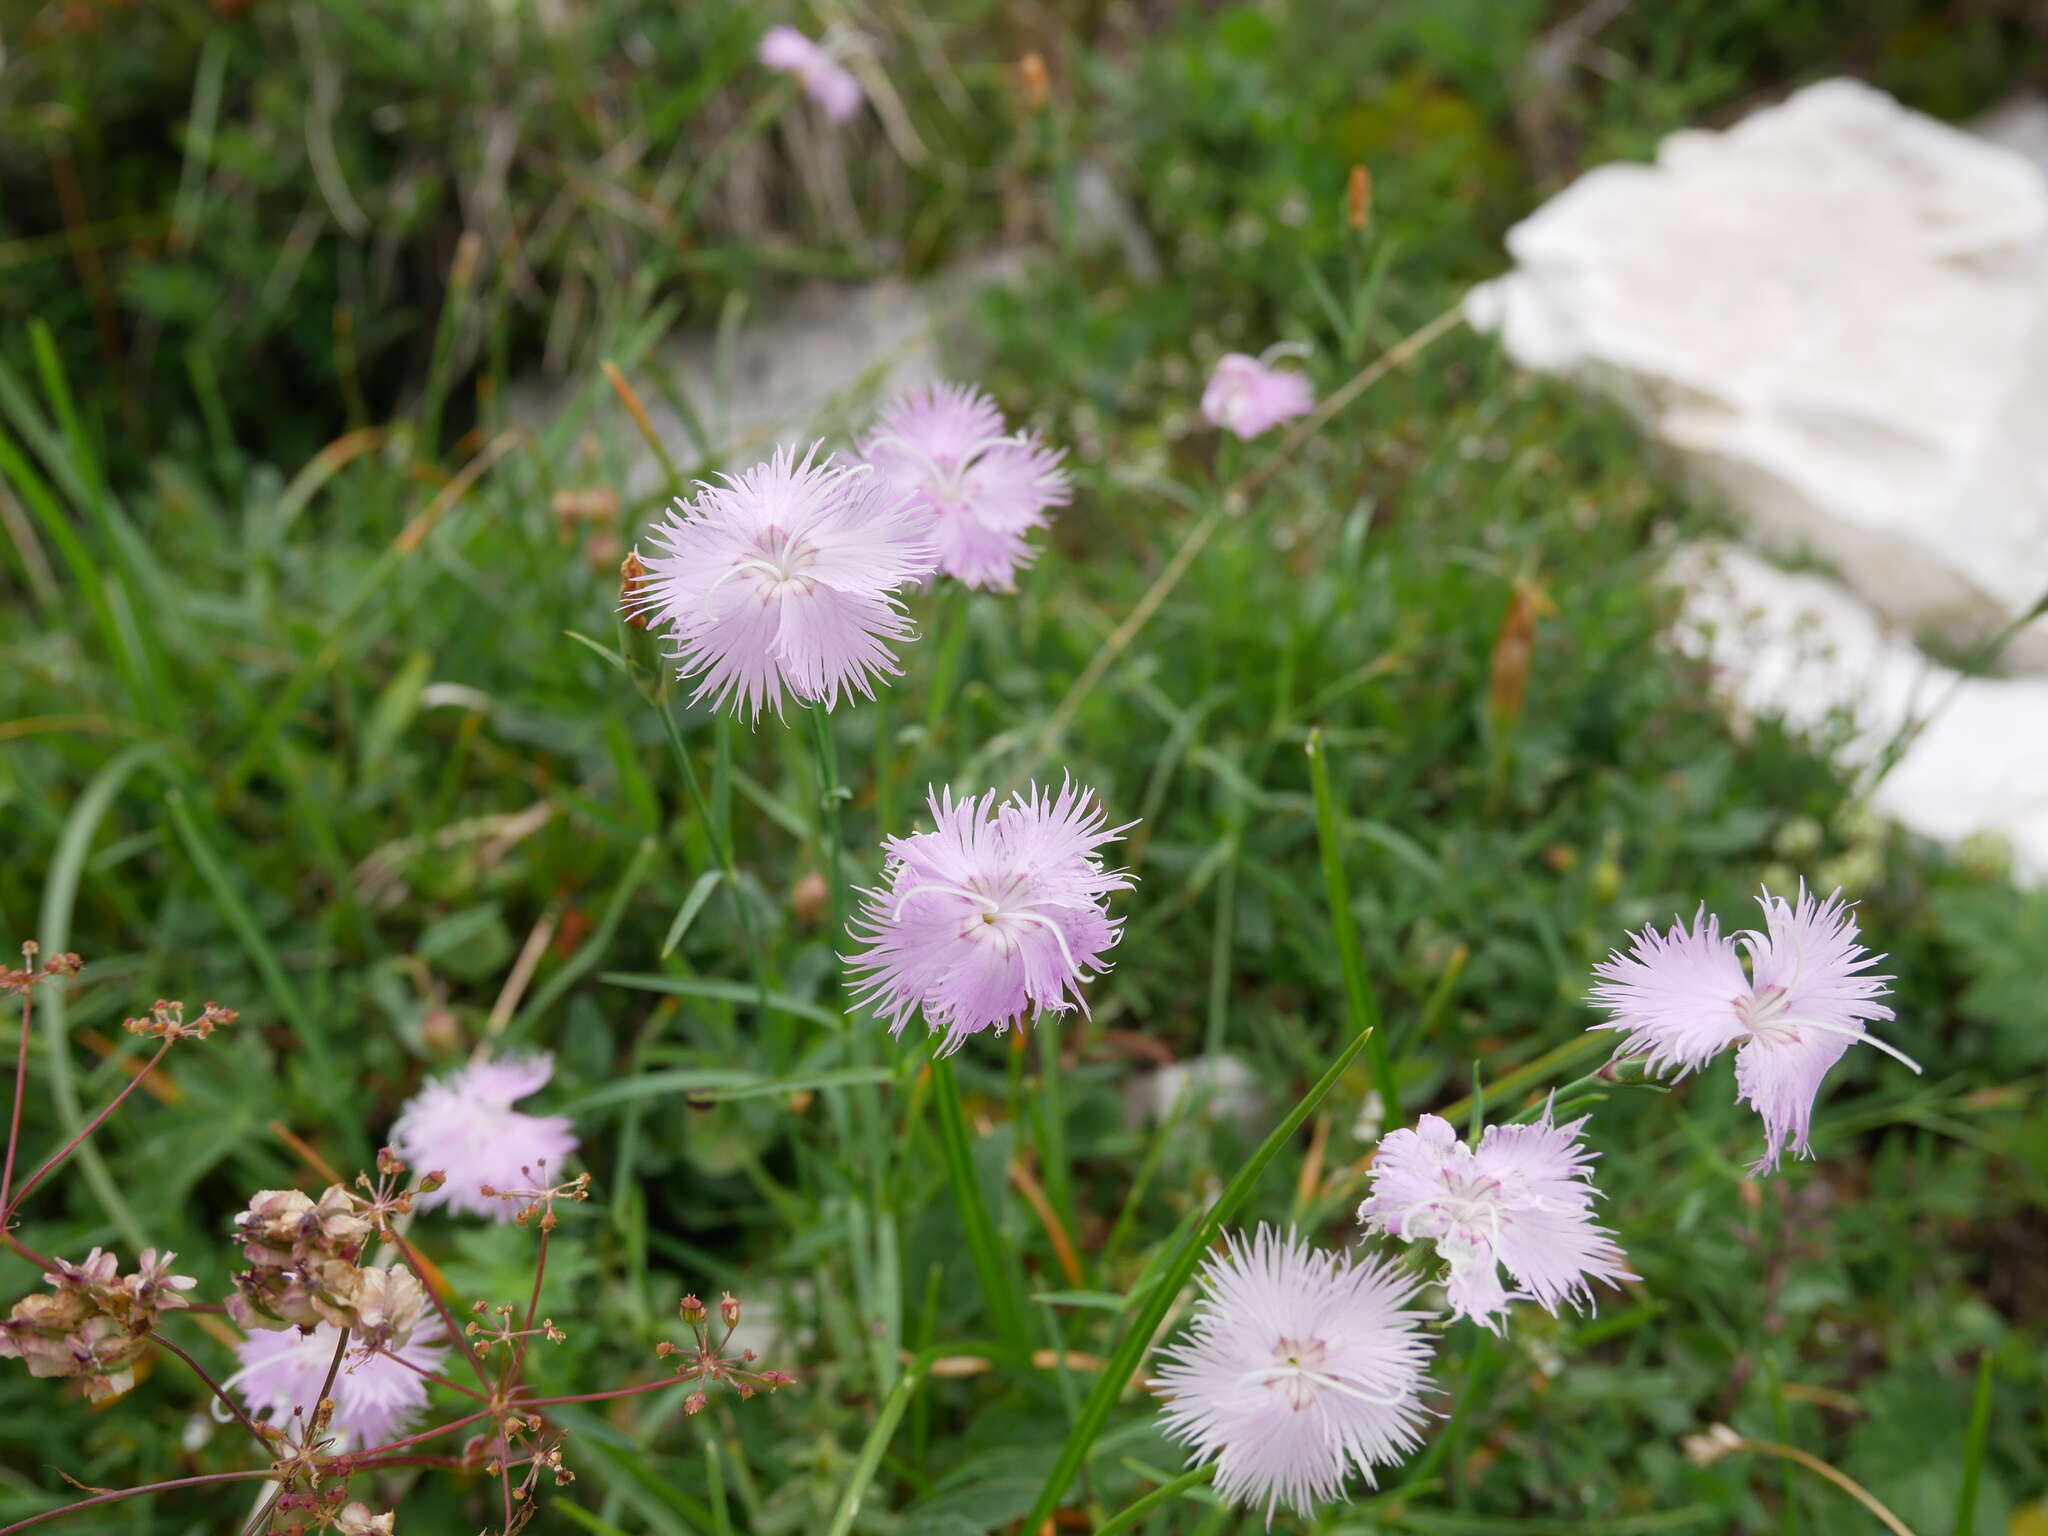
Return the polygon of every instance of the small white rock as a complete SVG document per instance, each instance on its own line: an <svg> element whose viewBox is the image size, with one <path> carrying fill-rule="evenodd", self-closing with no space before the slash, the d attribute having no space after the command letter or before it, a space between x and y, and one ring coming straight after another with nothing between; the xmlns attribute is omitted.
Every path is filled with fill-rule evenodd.
<svg viewBox="0 0 2048 1536"><path fill-rule="evenodd" d="M1686 595L1673 637L1680 648L1710 664L1717 688L1740 721L1770 716L1809 736L1835 735L1838 761L1873 777L1871 808L1915 832L1953 846L1971 838L2000 837L2011 850L2015 878L2027 885L2048 884L2048 680L1968 677L1932 660L1841 585L1817 576L1785 572L1738 548L1700 545L1682 551L1669 570ZM1909 730L1911 742L1887 770L1891 751Z"/></svg>

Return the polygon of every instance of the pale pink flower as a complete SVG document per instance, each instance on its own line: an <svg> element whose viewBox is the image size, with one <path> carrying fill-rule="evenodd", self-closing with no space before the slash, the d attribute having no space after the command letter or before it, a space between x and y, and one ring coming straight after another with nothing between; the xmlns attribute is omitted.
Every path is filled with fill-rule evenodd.
<svg viewBox="0 0 2048 1536"><path fill-rule="evenodd" d="M1653 1072L1676 1068L1679 1077L1704 1066L1728 1046L1736 1046L1737 1100L1749 1102L1763 1118L1768 1146L1751 1174L1776 1170L1786 1145L1807 1158L1812 1108L1825 1073L1855 1042L1869 1043L1919 1073L1917 1063L1866 1031L1867 1022L1893 1019L1892 1011L1877 1001L1891 977L1861 974L1882 959L1861 947L1853 914L1837 892L1820 902L1801 885L1795 904L1762 892L1765 927L1725 938L1703 904L1690 927L1678 922L1663 936L1650 928L1635 936L1626 958L1617 951L1596 967L1592 1002L1614 1016L1592 1028L1625 1033L1616 1057L1641 1057Z"/></svg>
<svg viewBox="0 0 2048 1536"><path fill-rule="evenodd" d="M1298 372L1276 368L1261 359L1240 353L1228 353L1220 359L1204 391L1200 408L1210 424L1231 431L1242 440L1254 439L1281 423L1307 414L1314 406L1314 394L1306 376Z"/></svg>
<svg viewBox="0 0 2048 1536"><path fill-rule="evenodd" d="M1317 1502L1338 1498L1353 1467L1375 1486L1377 1466L1394 1464L1420 1444L1428 1412L1419 1405L1434 1344L1421 1327L1432 1314L1407 1307L1418 1285L1389 1262L1316 1251L1292 1233L1283 1236L1262 1225L1249 1243L1234 1233L1206 1260L1188 1332L1161 1356L1165 1363L1149 1385L1169 1398L1163 1410L1167 1435L1190 1446L1193 1461L1217 1460L1216 1489L1229 1500L1264 1505L1268 1527L1280 1502L1308 1517Z"/></svg>
<svg viewBox="0 0 2048 1536"><path fill-rule="evenodd" d="M991 1027L1000 1033L1029 1014L1087 1008L1083 985L1108 968L1103 958L1120 936L1121 920L1107 916L1107 897L1134 883L1124 871L1106 869L1098 850L1133 826L1110 827L1092 792L1066 781L1056 795L1035 786L998 805L997 792L955 801L950 791L931 793L933 831L885 840L884 888L867 891L851 936L872 947L846 959L852 988L897 1035L920 1008L931 1033L945 1033L942 1054L957 1050L968 1036Z"/></svg>
<svg viewBox="0 0 2048 1536"><path fill-rule="evenodd" d="M438 1372L447 1354L437 1323L428 1325L391 1353L370 1353L350 1344L328 1392L337 1406L331 1427L350 1449L378 1447L405 1434L428 1404L428 1383L419 1371ZM297 1432L311 1420L342 1335L334 1324L322 1323L306 1333L295 1329L254 1332L235 1347L240 1366L225 1384L240 1395L251 1416Z"/></svg>
<svg viewBox="0 0 2048 1536"><path fill-rule="evenodd" d="M915 635L895 591L933 572L928 516L866 467L816 459L816 444L799 461L790 447L717 486L699 483L695 498L678 504L650 533L661 552L649 559L632 606L669 633L681 677L702 676L693 698L759 718L765 707L782 714L785 690L801 701L835 707L843 691L873 698L873 679L901 673L889 646Z"/></svg>
<svg viewBox="0 0 2048 1536"><path fill-rule="evenodd" d="M1062 455L1028 432L1008 433L1001 411L989 396L971 387L939 383L905 396L888 407L856 446L856 457L872 466L889 487L908 493L931 518L939 570L971 588L1010 589L1016 569L1035 558L1026 533L1048 524L1047 509L1070 500L1070 478L1059 462Z"/></svg>
<svg viewBox="0 0 2048 1536"><path fill-rule="evenodd" d="M825 48L789 25L776 25L762 36L757 57L764 66L792 75L831 121L844 122L857 113L865 97L858 79L830 55Z"/></svg>
<svg viewBox="0 0 2048 1536"><path fill-rule="evenodd" d="M438 1206L510 1221L519 1203L484 1194L483 1189L515 1190L534 1183L543 1167L557 1171L580 1144L569 1119L562 1115L534 1116L514 1109L512 1104L540 1090L553 1076L553 1056L543 1054L529 1057L504 1057L473 1063L442 1079L431 1081L404 1105L390 1135L393 1150L423 1174L441 1172L447 1177L441 1188L415 1196L415 1206L426 1211Z"/></svg>
<svg viewBox="0 0 2048 1536"><path fill-rule="evenodd" d="M1414 1243L1430 1242L1447 1266L1446 1296L1454 1314L1467 1316L1497 1332L1510 1299L1530 1298L1554 1314L1560 1301L1591 1302L1591 1279L1613 1284L1634 1277L1608 1229L1594 1223L1592 1205L1599 1192L1591 1182L1592 1154L1579 1144L1586 1117L1558 1126L1546 1112L1541 1122L1487 1127L1476 1150L1462 1142L1448 1121L1424 1114L1414 1129L1396 1130L1381 1138L1370 1170L1371 1192L1357 1211L1369 1230ZM1503 1265L1520 1289L1508 1293L1498 1274Z"/></svg>

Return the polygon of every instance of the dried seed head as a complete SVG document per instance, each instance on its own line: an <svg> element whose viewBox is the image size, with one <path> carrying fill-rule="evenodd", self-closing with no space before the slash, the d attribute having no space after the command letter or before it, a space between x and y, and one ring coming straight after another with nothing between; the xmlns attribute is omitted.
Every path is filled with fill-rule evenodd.
<svg viewBox="0 0 2048 1536"><path fill-rule="evenodd" d="M619 566L621 580L619 608L628 627L644 630L650 626L650 615L645 587L649 569L636 550L628 552Z"/></svg>
<svg viewBox="0 0 2048 1536"><path fill-rule="evenodd" d="M1027 104L1033 112L1045 110L1050 98L1049 73L1042 54L1033 49L1022 56L1018 64L1018 73Z"/></svg>
<svg viewBox="0 0 2048 1536"><path fill-rule="evenodd" d="M1354 164L1350 172L1347 190L1347 220L1349 227L1355 231L1363 231L1369 223L1371 208L1371 179L1369 170L1362 164Z"/></svg>

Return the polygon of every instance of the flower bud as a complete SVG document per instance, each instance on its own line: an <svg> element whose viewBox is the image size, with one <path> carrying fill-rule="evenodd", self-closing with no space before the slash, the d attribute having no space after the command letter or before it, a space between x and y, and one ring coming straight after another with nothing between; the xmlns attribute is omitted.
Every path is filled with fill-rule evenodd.
<svg viewBox="0 0 2048 1536"><path fill-rule="evenodd" d="M741 1314L740 1303L728 1291L722 1295L719 1307L721 1317L728 1328L737 1327Z"/></svg>
<svg viewBox="0 0 2048 1536"><path fill-rule="evenodd" d="M693 1325L703 1322L707 1312L700 1299L693 1294L683 1296L679 1304L679 1313L682 1320Z"/></svg>

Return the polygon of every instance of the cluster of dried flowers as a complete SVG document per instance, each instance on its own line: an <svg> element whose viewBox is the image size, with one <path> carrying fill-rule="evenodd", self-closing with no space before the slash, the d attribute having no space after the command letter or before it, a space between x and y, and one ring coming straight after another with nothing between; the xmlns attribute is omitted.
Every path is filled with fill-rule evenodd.
<svg viewBox="0 0 2048 1536"><path fill-rule="evenodd" d="M396 1517L349 1496L350 1479L389 1466L436 1467L498 1482L502 1536L527 1524L541 1480L571 1480L548 1409L561 1404L688 1388L687 1411L703 1408L706 1388L724 1385L743 1398L792 1384L792 1375L728 1351L740 1304L722 1299L723 1335L698 1326L694 1349L660 1343L655 1359L677 1359L672 1372L600 1392L546 1398L529 1386L524 1368L534 1342L562 1343L564 1331L535 1314L559 1205L588 1199L589 1174L550 1179L578 1144L566 1117L528 1115L511 1107L549 1082L551 1058L480 1060L420 1090L393 1126L394 1141L435 1165L422 1175L392 1147L379 1153L375 1174L330 1183L316 1196L297 1189L259 1190L231 1223L242 1266L221 1303L193 1303L196 1280L170 1272L176 1255L146 1249L127 1275L115 1255L95 1247L82 1263L42 1256L14 1234L23 1198L108 1119L176 1043L205 1039L236 1016L212 1004L188 1021L181 1004L161 1000L127 1027L159 1048L116 1097L28 1178L15 1183L35 988L75 978L82 966L72 954L39 965L29 944L21 968L0 969L0 996L20 997L20 1034L4 1163L0 1165L0 1245L41 1269L50 1289L19 1298L0 1324L0 1358L20 1359L34 1377L74 1380L90 1402L106 1402L133 1388L137 1366L156 1348L190 1368L211 1398L216 1420L239 1423L257 1445L261 1466L95 1494L72 1509L204 1483L263 1482L268 1491L244 1531L392 1536ZM488 1215L538 1230L533 1277L525 1306L473 1304L471 1322L458 1330L444 1286L404 1235L417 1210ZM220 1313L244 1329L235 1370L220 1381L163 1331L176 1313ZM438 1383L476 1405L466 1415L417 1431ZM471 1435L454 1453L414 1449L467 1428ZM442 1374L452 1355L461 1357L476 1379L469 1387ZM703 1322L703 1308L692 1296L682 1306L684 1321Z"/></svg>

